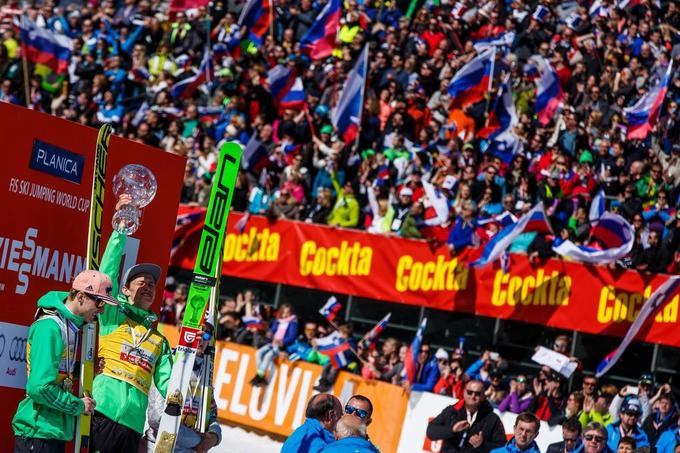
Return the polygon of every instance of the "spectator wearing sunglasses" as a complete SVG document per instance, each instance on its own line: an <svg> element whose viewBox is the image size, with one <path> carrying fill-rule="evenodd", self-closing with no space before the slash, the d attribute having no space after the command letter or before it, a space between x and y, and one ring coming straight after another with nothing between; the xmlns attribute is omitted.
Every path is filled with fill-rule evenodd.
<svg viewBox="0 0 680 453"><path fill-rule="evenodd" d="M487 453L496 448L502 447L506 442L505 431L499 417L494 413L492 407L486 400L484 394L484 384L478 380L471 380L466 384L463 398L454 405L446 408L428 424L427 435L431 440L442 440L441 453L466 452Z"/></svg>
<svg viewBox="0 0 680 453"><path fill-rule="evenodd" d="M403 381L402 385L405 389L424 392L432 392L440 376L439 366L436 357L431 357L431 344L423 342L419 351L416 367L416 372L414 382L412 385L406 380Z"/></svg>
<svg viewBox="0 0 680 453"><path fill-rule="evenodd" d="M562 425L562 430L563 440L552 444L548 446L546 453L571 453L579 450L582 445L582 439L581 437L582 425L577 417L573 417L564 421Z"/></svg>
<svg viewBox="0 0 680 453"><path fill-rule="evenodd" d="M634 439L638 448L649 446L649 443L647 435L638 424L642 411L640 401L636 398L630 398L622 405L619 420L611 424L607 428L608 440L607 444L610 450L617 451L619 442L622 438L627 436Z"/></svg>
<svg viewBox="0 0 680 453"><path fill-rule="evenodd" d="M520 452L527 453L541 453L535 441L539 431L540 423L537 417L533 414L529 412L522 412L516 417L513 430L513 438L509 440L505 446L492 450L492 453L516 453Z"/></svg>
<svg viewBox="0 0 680 453"><path fill-rule="evenodd" d="M367 427L361 418L349 414L343 416L336 425L335 434L336 441L323 448L319 453L344 453L348 452L357 453L377 453L380 451L367 440Z"/></svg>
<svg viewBox="0 0 680 453"><path fill-rule="evenodd" d="M604 426L596 422L588 424L584 429L583 440L583 453L603 453L607 447L608 433Z"/></svg>
<svg viewBox="0 0 680 453"><path fill-rule="evenodd" d="M355 395L350 398L345 406L345 415L353 415L361 419L366 426L370 425L372 421L373 406L370 400L366 397L362 395Z"/></svg>
<svg viewBox="0 0 680 453"><path fill-rule="evenodd" d="M306 421L290 435L282 447L281 453L316 453L322 450L325 446L334 442L335 438L333 434L339 419L342 417L343 409L341 403L335 396L325 393L320 393L312 397L309 401L306 410Z"/></svg>

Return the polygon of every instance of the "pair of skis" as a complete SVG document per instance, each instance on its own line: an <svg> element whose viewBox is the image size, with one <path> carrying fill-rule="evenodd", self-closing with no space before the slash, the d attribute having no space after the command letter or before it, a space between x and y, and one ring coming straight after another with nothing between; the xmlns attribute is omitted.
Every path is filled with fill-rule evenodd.
<svg viewBox="0 0 680 453"><path fill-rule="evenodd" d="M215 328L216 305L219 295L219 283L222 267L222 253L228 217L242 153L241 145L228 143L222 146L212 184L212 188L189 292L178 343L174 356L172 373L167 387L166 406L160 422L154 453L171 453L174 449L182 418L182 413L189 388L199 342L204 334L202 327L206 318L211 319ZM214 335L212 335L199 385L203 385L201 408L197 420L198 429L203 432L208 428L212 396L212 374L214 346Z"/></svg>
<svg viewBox="0 0 680 453"><path fill-rule="evenodd" d="M100 128L97 139L91 201L87 251L86 260L88 270L99 270L101 255L103 206L105 191L106 169L109 143L113 128L107 124ZM79 397L91 396L95 369L95 347L97 335L97 325L93 322L84 326L82 334L81 348ZM91 425L91 415L80 415L76 426L75 451L84 453L89 451L89 445Z"/></svg>

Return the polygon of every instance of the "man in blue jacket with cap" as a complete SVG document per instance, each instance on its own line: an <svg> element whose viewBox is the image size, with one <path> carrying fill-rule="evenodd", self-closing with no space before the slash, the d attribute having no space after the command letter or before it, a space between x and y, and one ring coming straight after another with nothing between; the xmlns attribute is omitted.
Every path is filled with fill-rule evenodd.
<svg viewBox="0 0 680 453"><path fill-rule="evenodd" d="M622 437L629 436L636 440L636 447L640 448L649 446L647 434L642 430L638 424L642 411L641 405L638 398L633 397L624 401L621 407L620 418L618 421L607 426L608 439L607 446L613 451L617 451L619 442Z"/></svg>

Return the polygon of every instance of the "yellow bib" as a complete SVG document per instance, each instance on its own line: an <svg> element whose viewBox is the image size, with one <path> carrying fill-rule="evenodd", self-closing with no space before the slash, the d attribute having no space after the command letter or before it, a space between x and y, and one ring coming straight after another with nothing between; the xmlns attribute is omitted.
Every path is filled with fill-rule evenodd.
<svg viewBox="0 0 680 453"><path fill-rule="evenodd" d="M163 338L156 330L147 328L131 320L127 320L111 333L100 337L99 356L104 358L105 362L103 374L110 377L129 383L147 395L151 384L155 365L162 352Z"/></svg>

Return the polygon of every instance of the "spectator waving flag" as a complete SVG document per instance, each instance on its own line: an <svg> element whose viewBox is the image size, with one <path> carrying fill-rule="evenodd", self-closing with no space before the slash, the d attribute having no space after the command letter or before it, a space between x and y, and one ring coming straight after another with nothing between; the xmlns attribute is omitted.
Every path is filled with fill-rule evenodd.
<svg viewBox="0 0 680 453"><path fill-rule="evenodd" d="M254 44L258 46L262 44L264 36L268 31L273 18L272 16L273 12L271 0L249 0L244 7L238 21L239 28L245 26L248 30L248 39Z"/></svg>
<svg viewBox="0 0 680 453"><path fill-rule="evenodd" d="M403 378L411 384L415 382L418 357L423 339L424 332L427 325L427 318L423 318L421 323L411 344L408 348L404 362Z"/></svg>
<svg viewBox="0 0 680 453"><path fill-rule="evenodd" d="M672 71L672 60L668 67L664 77L658 85L643 95L640 99L634 106L624 109L624 115L628 124L627 138L631 140L644 140L653 129L657 121L662 106L667 93Z"/></svg>
<svg viewBox="0 0 680 453"><path fill-rule="evenodd" d="M325 317L328 321L332 323L340 310L342 309L342 305L335 296L331 296L321 309L319 311L320 314Z"/></svg>
<svg viewBox="0 0 680 453"><path fill-rule="evenodd" d="M349 364L351 360L351 344L337 332L333 332L333 333L325 337L320 338L316 340L318 352L329 357L334 368L339 369L343 368Z"/></svg>
<svg viewBox="0 0 680 453"><path fill-rule="evenodd" d="M541 57L533 57L538 61L538 65L540 76L537 80L537 92L535 105L535 109L539 122L543 125L547 125L552 119L555 113L563 102L564 96L559 80L556 73L548 61L548 60Z"/></svg>
<svg viewBox="0 0 680 453"><path fill-rule="evenodd" d="M171 90L171 94L174 98L183 99L189 99L195 91L197 89L213 77L214 67L212 60L211 52L206 48L203 59L199 68L198 73L179 82L172 86Z"/></svg>
<svg viewBox="0 0 680 453"><path fill-rule="evenodd" d="M331 121L342 137L345 143L350 143L356 138L361 121L367 72L368 72L368 45L365 45L357 61L348 76L346 81L338 103L334 109Z"/></svg>
<svg viewBox="0 0 680 453"><path fill-rule="evenodd" d="M243 150L242 164L242 168L253 172L257 174L268 167L269 163L269 156L267 148L259 141L256 130L253 134Z"/></svg>
<svg viewBox="0 0 680 453"><path fill-rule="evenodd" d="M48 67L58 74L64 74L68 72L68 67L70 63L72 50L72 40L64 35L55 33L47 29L39 27L31 20L22 15L19 25L22 51L28 60L34 63L44 65Z"/></svg>
<svg viewBox="0 0 680 453"><path fill-rule="evenodd" d="M463 107L483 100L485 92L487 92L493 64L492 64L495 52L494 47L490 47L484 51L460 69L453 78L449 84L448 91L452 98L452 107Z"/></svg>
<svg viewBox="0 0 680 453"><path fill-rule="evenodd" d="M522 150L521 142L514 133L513 129L518 123L518 117L516 112L510 84L508 79L500 83L498 98L497 96L494 107L489 116L486 127L481 130L477 135L482 138L488 138L489 142L486 152L493 154L501 158L504 162L509 163L517 152Z"/></svg>
<svg viewBox="0 0 680 453"><path fill-rule="evenodd" d="M371 350L375 349L376 344L379 337L382 332L386 327L388 323L392 313L389 313L381 320L365 335L364 340L369 346L370 351Z"/></svg>
<svg viewBox="0 0 680 453"><path fill-rule="evenodd" d="M594 264L605 264L613 262L626 256L632 250L635 239L635 232L632 226L621 216L607 212L604 212L591 230L591 239L602 245L602 249L575 244L568 240L563 242L556 247L553 247L553 251L559 255L583 262Z"/></svg>
<svg viewBox="0 0 680 453"><path fill-rule="evenodd" d="M680 277L670 277L655 291L643 305L634 321L629 328L619 346L606 356L596 369L596 375L598 378L602 376L617 363L630 343L634 340L636 335L650 317L669 301L680 286Z"/></svg>
<svg viewBox="0 0 680 453"><path fill-rule="evenodd" d="M341 9L341 4L340 0L329 0L307 32L300 41L300 50L304 53L308 54L313 60L320 60L326 58L331 55L336 45L337 32L340 27Z"/></svg>
<svg viewBox="0 0 680 453"><path fill-rule="evenodd" d="M281 109L289 109L300 110L304 108L305 102L305 94L301 79L297 75L296 71L278 64L268 72L268 79L270 87L270 92L275 103Z"/></svg>
<svg viewBox="0 0 680 453"><path fill-rule="evenodd" d="M499 258L510 246L515 239L522 233L527 232L552 233L552 231L544 211L543 203L539 202L534 208L521 217L518 222L504 228L493 237L485 246L481 257L474 262L470 263L470 267L480 267L492 262Z"/></svg>

